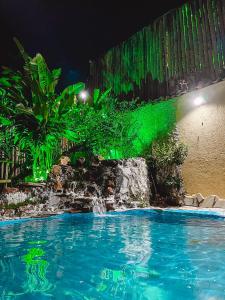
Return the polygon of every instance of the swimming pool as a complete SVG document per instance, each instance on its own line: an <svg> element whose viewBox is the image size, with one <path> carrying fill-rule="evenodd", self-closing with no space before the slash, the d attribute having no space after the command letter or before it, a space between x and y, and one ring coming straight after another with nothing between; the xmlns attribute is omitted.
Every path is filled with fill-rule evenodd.
<svg viewBox="0 0 225 300"><path fill-rule="evenodd" d="M133 210L135 211L118 212L97 216L89 214L66 215L41 219L0 223L0 300L7 300L41 300L48 299L65 300L76 299L93 300L97 299L158 300L220 300L225 299L225 218L189 212L146 210Z"/></svg>

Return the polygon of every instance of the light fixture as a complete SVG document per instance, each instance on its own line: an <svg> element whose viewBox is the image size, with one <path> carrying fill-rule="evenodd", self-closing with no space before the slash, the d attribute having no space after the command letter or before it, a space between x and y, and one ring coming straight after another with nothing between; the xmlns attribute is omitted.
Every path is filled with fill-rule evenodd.
<svg viewBox="0 0 225 300"><path fill-rule="evenodd" d="M82 91L79 95L81 99L85 102L88 96L88 92L86 91Z"/></svg>
<svg viewBox="0 0 225 300"><path fill-rule="evenodd" d="M194 101L195 106L199 106L204 104L205 103L205 99L201 96L199 96L195 98Z"/></svg>

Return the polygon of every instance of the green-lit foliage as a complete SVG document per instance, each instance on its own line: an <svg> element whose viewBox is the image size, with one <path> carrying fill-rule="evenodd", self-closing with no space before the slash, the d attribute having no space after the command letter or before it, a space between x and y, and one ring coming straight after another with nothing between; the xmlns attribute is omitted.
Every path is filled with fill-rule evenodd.
<svg viewBox="0 0 225 300"><path fill-rule="evenodd" d="M174 128L176 120L176 113L175 100L173 99L153 104L142 105L137 105L137 101L119 101L113 98L108 95L97 110L95 106L84 105L77 108L74 118L77 122L73 125L79 129L80 145L83 145L82 150L101 155L105 158L119 159L140 156L144 154L146 149L148 149L154 140L160 136L164 136Z"/></svg>
<svg viewBox="0 0 225 300"><path fill-rule="evenodd" d="M11 120L10 120L3 115L4 113L4 111L0 110L0 152L3 153L4 153L4 158L8 160L10 157L12 151L13 145L13 132L11 128L12 123ZM6 94L4 90L0 88L0 103L4 103L6 106L7 102L5 100L5 94ZM5 80L1 78L0 78L0 84ZM7 81L4 83L7 84ZM7 130L4 129L7 128ZM1 105L0 107L1 109Z"/></svg>
<svg viewBox="0 0 225 300"><path fill-rule="evenodd" d="M162 136L171 131L175 123L175 110L174 100L145 105L137 105L136 101L117 100L110 95L111 87L102 93L98 88L94 90L92 96L84 102L76 100L76 96L85 86L81 83L66 88L59 96L56 92L55 88L60 75L60 70L49 70L42 56L38 53L33 59L28 56L21 45L16 41L25 62L23 72L15 72L9 69L4 69L0 82L1 93L0 100L0 119L2 132L7 133L12 142L12 146L16 146L26 153L26 164L32 163L33 175L31 179L36 181L46 179L49 170L60 151L59 143L62 137L75 142L78 151L84 152L88 156L94 154L99 154L106 158L126 158L144 155L146 150L158 136Z"/></svg>
<svg viewBox="0 0 225 300"><path fill-rule="evenodd" d="M4 160L10 160L12 151L14 146L14 139L13 130L5 125L4 126L0 125L0 152L3 153L4 153ZM0 124L2 124L1 121L0 119ZM7 131L6 129L7 127ZM1 157L0 159L1 161Z"/></svg>
<svg viewBox="0 0 225 300"><path fill-rule="evenodd" d="M86 155L98 154L102 155L105 159L112 158L130 157L134 152L132 141L136 136L137 128L134 132L129 134L130 129L133 125L129 114L137 105L134 101L128 102L124 101L120 103L117 99L110 97L110 89L102 93L97 89L93 92L93 96L91 100L92 104L80 105L79 103L74 113L74 126L70 132L72 135L75 130L79 133L79 141L77 138L77 147L81 150L88 153Z"/></svg>
<svg viewBox="0 0 225 300"><path fill-rule="evenodd" d="M111 90L111 87L104 92L103 91L102 95L100 89L94 89L93 94L92 104L96 112L97 109L106 109L107 111L107 106L106 102L110 94Z"/></svg>
<svg viewBox="0 0 225 300"><path fill-rule="evenodd" d="M58 96L55 89L61 73L61 69L56 69L52 71L49 70L45 61L41 54L37 54L34 58L29 57L17 39L15 41L24 60L24 65L23 72L17 71L13 71L7 68L3 70L0 80L1 95L0 96L0 124L3 130L13 130L14 140L14 144L21 150L26 152L31 158L33 175L32 180L36 181L46 179L48 172L52 165L54 156L58 154L60 138L67 135L67 129L72 121L70 117L71 113L76 105L76 95L85 88L83 83L78 83L68 87Z"/></svg>
<svg viewBox="0 0 225 300"><path fill-rule="evenodd" d="M132 125L129 131L131 133L135 131L137 132L136 138L132 140L133 148L135 151L132 156L137 156L142 155L145 151L152 143L155 139L161 136L165 136L167 133L172 131L175 125L176 119L176 113L175 100L171 98L171 100L159 102L159 103L145 105L129 113L129 117Z"/></svg>

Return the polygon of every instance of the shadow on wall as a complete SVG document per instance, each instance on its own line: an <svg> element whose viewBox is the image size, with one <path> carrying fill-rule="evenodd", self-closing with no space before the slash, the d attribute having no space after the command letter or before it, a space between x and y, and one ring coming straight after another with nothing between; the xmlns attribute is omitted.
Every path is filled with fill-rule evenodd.
<svg viewBox="0 0 225 300"><path fill-rule="evenodd" d="M220 197L225 198L225 112L225 82L221 82L202 89L182 96L177 99L177 124L180 134L181 141L188 145L188 156L183 167L183 173L186 190L190 194L198 193L199 192L206 196L214 194L218 195Z"/></svg>

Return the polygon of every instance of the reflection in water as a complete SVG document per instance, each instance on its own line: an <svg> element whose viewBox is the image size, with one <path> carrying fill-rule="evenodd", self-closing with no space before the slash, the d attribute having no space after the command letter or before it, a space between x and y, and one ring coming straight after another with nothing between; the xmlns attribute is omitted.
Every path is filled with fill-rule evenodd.
<svg viewBox="0 0 225 300"><path fill-rule="evenodd" d="M148 295L151 290L151 298L153 300L164 299L158 297L164 295L162 289L151 286L151 280L158 280L160 277L160 273L149 267L149 263L153 249L152 250L151 233L151 227L152 225L149 219L143 218L140 226L140 218L133 218L131 227L127 222L117 220L111 223L108 229L111 234L120 236L120 242L118 245L118 250L114 249L114 251L118 251L123 257L126 262L127 263L117 264L117 268L103 268L97 276L93 276L91 280L93 284L97 282L96 291L102 295L102 298L105 294L109 295L113 295L114 299L127 299L127 297L139 300L140 294L139 294L142 289L142 295ZM104 228L104 219L97 219L93 223L95 228L102 232ZM143 282L147 282L148 286L144 287ZM145 296L141 299L150 299ZM128 292L130 288L132 292Z"/></svg>
<svg viewBox="0 0 225 300"><path fill-rule="evenodd" d="M42 258L45 254L44 250L40 248L30 248L24 256L22 256L22 262L24 262L26 266L25 269L26 277L19 292L16 292L4 289L0 295L0 300L10 300L17 299L17 297L27 295L31 293L39 293L46 294L52 287L48 280L46 276L48 266L48 262ZM46 244L46 241L33 241L28 244L35 245ZM6 265L4 264L4 260L0 260L0 265L3 271L6 272ZM8 266L8 271L13 273L13 265ZM19 288L17 285L17 291Z"/></svg>
<svg viewBox="0 0 225 300"><path fill-rule="evenodd" d="M91 214L83 215L65 216L0 227L0 300L102 300L206 300L213 299L225 300L224 282L225 265L220 262L225 260L224 242L225 238L225 222L205 219L201 222L198 218L181 216L168 213L147 213L143 211L134 211L125 213L106 214L102 216L95 216Z"/></svg>
<svg viewBox="0 0 225 300"><path fill-rule="evenodd" d="M49 265L47 261L41 258L46 254L44 250L40 248L32 248L30 249L29 249L27 254L22 257L22 259L26 264L26 270L27 280L24 285L24 287L25 293L40 292L45 292L51 289L51 285L48 281L46 277L46 274L48 266Z"/></svg>
<svg viewBox="0 0 225 300"><path fill-rule="evenodd" d="M203 226L199 226L197 231L195 224L187 227L187 239L188 241L187 246L189 255L189 259L194 262L194 266L196 277L199 279L195 281L195 294L198 300L225 300L225 288L221 289L222 286L224 286L225 272L218 277L218 271L221 267L221 263L224 264L224 261L221 261L221 258L225 252L225 242L224 225L223 223L219 231L217 228L218 224L211 221L210 228L206 222L201 224ZM215 288L218 291L215 294ZM195 256L197 252L199 255ZM213 259L208 259L211 257Z"/></svg>
<svg viewBox="0 0 225 300"><path fill-rule="evenodd" d="M140 227L140 223L139 218L134 218L132 222L132 226L127 226L127 223L121 223L120 230L120 234L123 240L124 247L120 250L127 257L128 263L132 263L139 264L143 267L147 265L152 253L151 242L151 225L148 220L144 218L142 223Z"/></svg>

